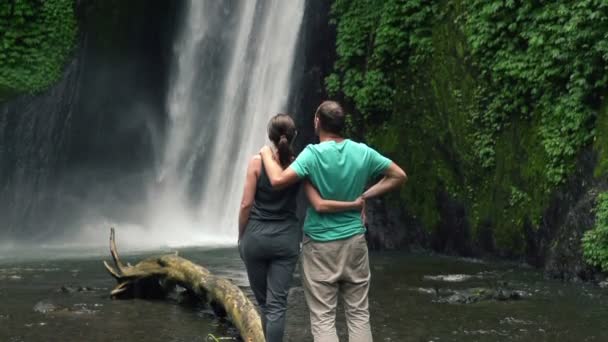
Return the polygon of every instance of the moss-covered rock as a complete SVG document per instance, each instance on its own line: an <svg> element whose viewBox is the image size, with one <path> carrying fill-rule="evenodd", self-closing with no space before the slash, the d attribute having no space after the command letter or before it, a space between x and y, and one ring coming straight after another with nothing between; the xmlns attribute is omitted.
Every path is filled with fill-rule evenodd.
<svg viewBox="0 0 608 342"><path fill-rule="evenodd" d="M606 68L605 46L599 38L607 34L600 24L584 19L592 15L601 21L608 21L608 8L597 1L585 0L567 8L551 3L534 4L498 1L347 1L335 0L333 13L337 26L337 59L333 74L327 78L328 90L344 102L352 114L351 131L405 167L411 178L398 197L386 202L418 221L432 238L428 244L437 250L465 254L492 253L505 256L520 257L538 254L540 231L557 192L568 191L573 173L588 180L590 174L576 172L578 157L588 146L593 135L599 156L595 177L605 177L608 154L607 134L600 134L607 121L603 109L595 122L602 100L600 95L608 86L606 78L594 74ZM555 25L561 24L578 30L557 30ZM560 207L575 210L575 202L569 202ZM540 44L539 39L551 39L550 44ZM562 46L553 40L568 42L567 46ZM565 215L564 211L550 214Z"/></svg>

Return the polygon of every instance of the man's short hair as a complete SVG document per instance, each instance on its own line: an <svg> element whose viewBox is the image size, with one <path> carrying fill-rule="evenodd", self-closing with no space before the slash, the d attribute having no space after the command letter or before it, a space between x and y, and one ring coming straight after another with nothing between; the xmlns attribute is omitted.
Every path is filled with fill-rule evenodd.
<svg viewBox="0 0 608 342"><path fill-rule="evenodd" d="M341 106L338 102L334 101L324 101L318 108L315 114L319 119L320 128L324 131L330 133L342 135L344 130L345 122L345 115L343 110Z"/></svg>

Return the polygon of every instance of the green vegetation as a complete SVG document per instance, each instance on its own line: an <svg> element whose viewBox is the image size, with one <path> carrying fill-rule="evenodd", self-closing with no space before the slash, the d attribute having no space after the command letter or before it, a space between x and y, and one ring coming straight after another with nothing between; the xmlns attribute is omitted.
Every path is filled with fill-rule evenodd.
<svg viewBox="0 0 608 342"><path fill-rule="evenodd" d="M597 197L596 220L594 228L586 232L583 238L583 251L585 260L591 265L601 268L603 271L608 272L608 193L602 193Z"/></svg>
<svg viewBox="0 0 608 342"><path fill-rule="evenodd" d="M598 117L608 82L608 4L599 0L573 0L554 2L500 0L334 0L332 13L337 29L337 58L333 72L325 81L331 95L341 99L352 112L351 131L404 165L412 177L401 196L412 214L418 217L430 231L439 223L437 192L444 192L465 205L475 238L479 238L480 227L491 227L495 248L504 254L519 255L525 251L524 226L536 227L551 193L561 185L574 168L578 153L592 142L601 122ZM596 144L601 157L608 149L598 136ZM595 173L602 174L604 169L599 166Z"/></svg>
<svg viewBox="0 0 608 342"><path fill-rule="evenodd" d="M39 91L46 88L61 76L66 59L72 50L77 32L73 0L10 0L0 2L0 100L8 95L26 92L30 93Z"/></svg>
<svg viewBox="0 0 608 342"><path fill-rule="evenodd" d="M546 174L548 181L554 184L561 183L572 168L574 158L579 150L590 141L593 135L593 119L598 106L598 96L608 82L608 32L605 28L608 23L608 3L601 0L585 0L549 2L515 1L478 1L467 1L466 11L463 15L464 27L475 64L490 84L485 93L488 100L485 111L475 119L481 129L479 151L492 150L492 136L512 121L514 116L536 119L540 122L538 131L549 162ZM481 156L485 165L491 165L491 152L489 156Z"/></svg>
<svg viewBox="0 0 608 342"><path fill-rule="evenodd" d="M330 93L343 93L357 108L354 125L374 126L393 110L397 93L396 83L405 80L405 70L418 64L424 55L432 51L427 22L432 14L434 8L419 1L377 0L359 0L353 1L339 0L334 2L332 10L338 26L337 52L338 58L335 64L336 71L325 80Z"/></svg>

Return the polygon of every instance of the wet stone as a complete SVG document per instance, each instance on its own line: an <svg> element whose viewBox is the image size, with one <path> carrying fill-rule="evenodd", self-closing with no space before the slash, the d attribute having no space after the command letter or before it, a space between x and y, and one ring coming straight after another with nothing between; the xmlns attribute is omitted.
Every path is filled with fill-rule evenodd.
<svg viewBox="0 0 608 342"><path fill-rule="evenodd" d="M69 311L75 314L93 314L99 311L94 309L94 308L99 306L97 304L91 305L86 304L82 303L84 304L75 304L73 309Z"/></svg>
<svg viewBox="0 0 608 342"><path fill-rule="evenodd" d="M460 274L450 274L448 275L438 275L432 276L428 275L423 277L424 280L431 281L435 281L454 282L462 282L470 279L474 277L472 275Z"/></svg>
<svg viewBox="0 0 608 342"><path fill-rule="evenodd" d="M488 300L503 301L507 301L518 300L529 296L528 292L517 290L499 289L477 288L472 288L470 289L453 291L455 292L451 295L436 300L433 302L452 304L470 304Z"/></svg>
<svg viewBox="0 0 608 342"><path fill-rule="evenodd" d="M506 318L500 320L499 322L500 324L519 325L532 325L535 323L534 322L521 319L519 319L512 317L504 317Z"/></svg>
<svg viewBox="0 0 608 342"><path fill-rule="evenodd" d="M38 322L36 323L28 323L24 324L24 326L29 328L37 326L44 326L48 324L45 322Z"/></svg>
<svg viewBox="0 0 608 342"><path fill-rule="evenodd" d="M33 307L34 311L44 314L58 313L67 314L73 314L77 315L84 314L92 314L98 312L98 308L102 306L102 304L88 304L84 303L76 304L72 307L68 307L56 304L49 301L40 301Z"/></svg>
<svg viewBox="0 0 608 342"><path fill-rule="evenodd" d="M59 310L66 309L47 301L40 301L34 306L33 310L40 313L45 314L52 312L54 312Z"/></svg>
<svg viewBox="0 0 608 342"><path fill-rule="evenodd" d="M59 290L59 292L67 293L68 294L80 292L91 292L95 291L104 290L104 289L97 288L86 286L67 285L63 285Z"/></svg>
<svg viewBox="0 0 608 342"><path fill-rule="evenodd" d="M421 287L417 288L410 288L410 290L420 293L425 294L439 296L450 296L454 294L455 292L454 290L443 288L436 287L432 288L424 288Z"/></svg>

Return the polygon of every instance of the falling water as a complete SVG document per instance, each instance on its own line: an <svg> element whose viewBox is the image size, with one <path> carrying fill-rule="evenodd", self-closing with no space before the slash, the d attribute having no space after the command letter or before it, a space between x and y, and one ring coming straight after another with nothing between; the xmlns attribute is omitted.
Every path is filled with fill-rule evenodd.
<svg viewBox="0 0 608 342"><path fill-rule="evenodd" d="M287 107L296 43L304 9L304 0L246 0L227 2L190 0L185 8L182 27L176 42L173 75L167 101L170 125L163 155L159 166L158 183L151 193L151 212L149 226L156 229L150 230L166 238L167 242L203 244L231 241L236 237L238 208L248 159L266 142L266 123L273 114L287 111Z"/></svg>

